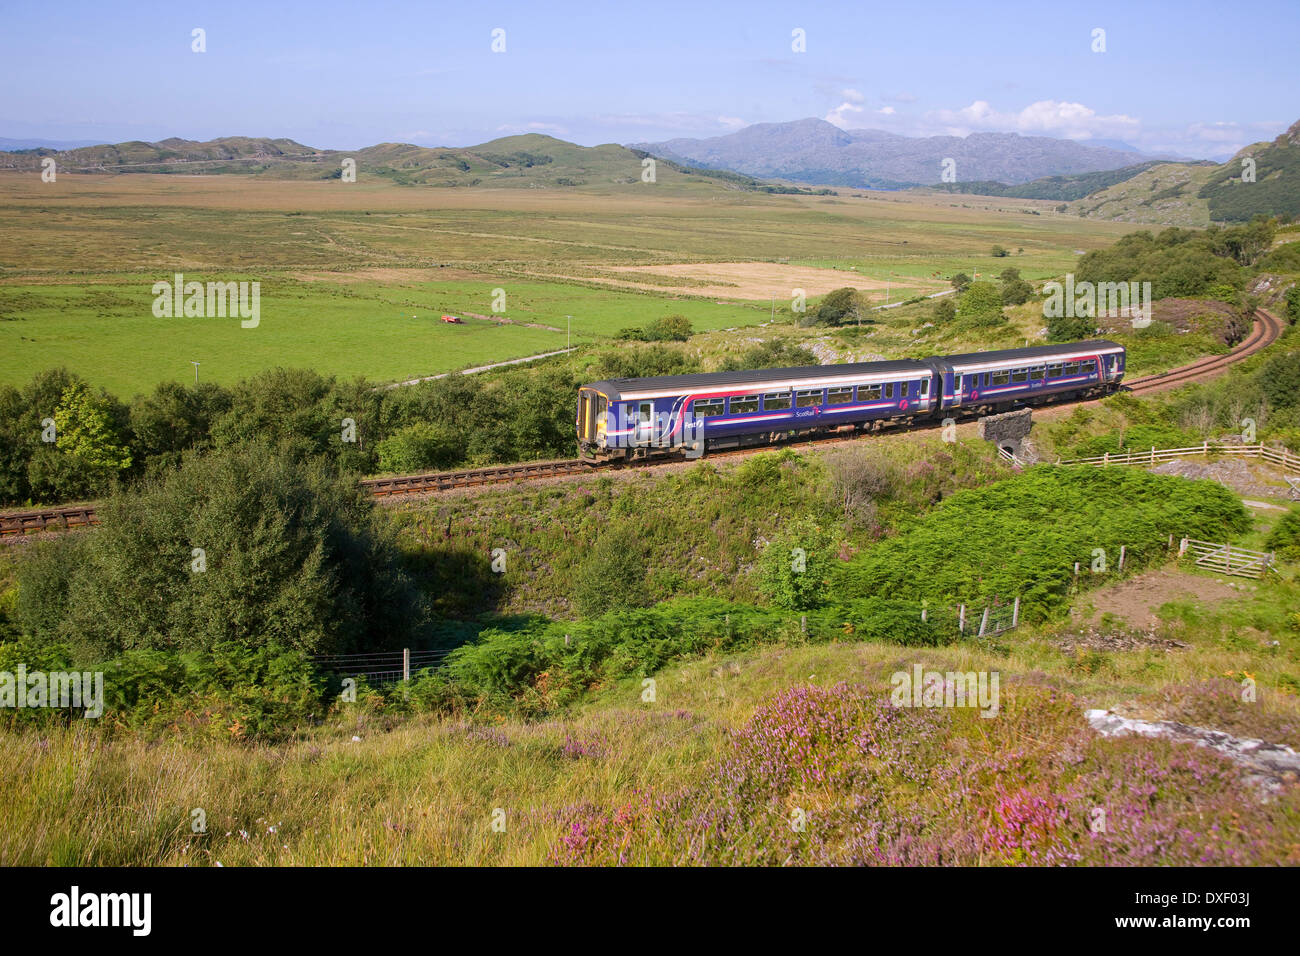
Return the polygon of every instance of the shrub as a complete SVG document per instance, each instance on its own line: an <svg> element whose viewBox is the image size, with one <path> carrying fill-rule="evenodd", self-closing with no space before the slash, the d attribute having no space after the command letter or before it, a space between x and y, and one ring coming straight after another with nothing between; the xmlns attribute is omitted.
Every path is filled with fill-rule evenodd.
<svg viewBox="0 0 1300 956"><path fill-rule="evenodd" d="M812 521L804 520L794 524L767 544L756 565L757 587L775 606L794 610L806 610L819 605L825 592L832 559L830 534Z"/></svg>
<svg viewBox="0 0 1300 956"><path fill-rule="evenodd" d="M458 435L451 429L441 425L425 422L418 422L399 429L391 435L379 442L377 450L380 470L391 472L412 472L430 469L444 469L452 467L459 459L462 446L458 440Z"/></svg>
<svg viewBox="0 0 1300 956"><path fill-rule="evenodd" d="M1291 560L1300 560L1300 510L1292 510L1285 515L1271 531L1266 542L1266 547L1275 552L1281 557Z"/></svg>
<svg viewBox="0 0 1300 956"><path fill-rule="evenodd" d="M225 644L320 653L393 646L420 626L421 612L409 582L397 566L397 551L372 519L372 507L352 480L330 473L319 463L289 449L256 444L187 458L178 472L108 500L102 507L100 528L75 544L45 549L19 566L19 616L24 634L70 647L77 662L99 662L132 649L202 651Z"/></svg>

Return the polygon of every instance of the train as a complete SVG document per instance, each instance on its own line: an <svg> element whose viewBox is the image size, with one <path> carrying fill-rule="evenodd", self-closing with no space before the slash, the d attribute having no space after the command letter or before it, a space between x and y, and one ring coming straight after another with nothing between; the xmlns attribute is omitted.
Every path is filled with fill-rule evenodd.
<svg viewBox="0 0 1300 956"><path fill-rule="evenodd" d="M832 433L849 433L1002 412L1026 406L1104 396L1120 388L1125 369L1125 347L1106 339L1062 344L891 361L604 380L579 387L576 422L580 459L595 463L675 456L696 458L713 451L762 445Z"/></svg>

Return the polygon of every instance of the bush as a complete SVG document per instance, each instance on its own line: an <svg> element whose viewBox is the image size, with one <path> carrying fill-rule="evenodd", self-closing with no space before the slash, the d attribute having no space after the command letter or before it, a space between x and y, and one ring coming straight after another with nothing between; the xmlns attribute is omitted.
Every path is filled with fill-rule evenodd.
<svg viewBox="0 0 1300 956"><path fill-rule="evenodd" d="M956 312L964 324L974 327L991 327L1002 323L1005 319L1002 310L1002 297L996 286L987 282L972 282L960 294Z"/></svg>
<svg viewBox="0 0 1300 956"><path fill-rule="evenodd" d="M1150 474L1137 469L1076 467L1039 468L983 488L959 491L891 537L837 570L833 581L835 593L915 601L928 600L935 606L980 606L1021 597L1023 615L1029 621L1045 619L1067 605L1074 561L1088 568L1096 548L1108 553L1112 571L1121 545L1128 547L1127 568L1165 556L1168 534L1220 541L1247 530L1251 523L1237 497L1217 483Z"/></svg>
<svg viewBox="0 0 1300 956"><path fill-rule="evenodd" d="M579 611L585 615L595 615L613 609L645 606L647 601L646 574L647 570L644 544L626 528L610 528L602 534L576 571L574 582L574 598Z"/></svg>
<svg viewBox="0 0 1300 956"><path fill-rule="evenodd" d="M811 521L803 520L793 525L768 543L760 556L756 569L758 590L778 607L794 610L806 610L819 606L826 590L832 559L830 534Z"/></svg>
<svg viewBox="0 0 1300 956"><path fill-rule="evenodd" d="M403 427L387 438L378 443L377 451L380 470L388 472L413 472L431 469L446 469L452 467L460 457L462 446L455 431L442 425L422 422Z"/></svg>
<svg viewBox="0 0 1300 956"><path fill-rule="evenodd" d="M41 642L67 645L77 663L96 663L134 649L202 652L224 644L318 653L400 646L421 624L421 611L413 589L397 565L397 550L372 519L372 507L352 481L289 449L256 442L248 447L187 457L178 472L111 499L102 506L100 528L75 544L43 549L19 566L19 620L24 634Z"/></svg>
<svg viewBox="0 0 1300 956"><path fill-rule="evenodd" d="M1291 560L1300 560L1300 510L1293 510L1288 512L1270 532L1266 541L1266 547L1275 552L1279 557Z"/></svg>
<svg viewBox="0 0 1300 956"><path fill-rule="evenodd" d="M857 290L851 287L843 287L827 293L821 301L813 320L816 324L839 325L845 322L861 319L865 307Z"/></svg>

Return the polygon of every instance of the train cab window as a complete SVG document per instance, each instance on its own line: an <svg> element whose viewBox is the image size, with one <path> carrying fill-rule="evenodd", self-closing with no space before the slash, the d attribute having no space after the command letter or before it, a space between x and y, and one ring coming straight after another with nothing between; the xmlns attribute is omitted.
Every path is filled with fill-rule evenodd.
<svg viewBox="0 0 1300 956"><path fill-rule="evenodd" d="M1010 381L1010 371L996 371L992 373L992 385L1007 385Z"/></svg>
<svg viewBox="0 0 1300 956"><path fill-rule="evenodd" d="M814 390L802 390L796 392L796 405L799 407L808 407L819 406L823 404L823 391L819 389Z"/></svg>
<svg viewBox="0 0 1300 956"><path fill-rule="evenodd" d="M853 400L853 388L851 386L845 387L830 388L827 392L827 405L833 405L850 404Z"/></svg>
<svg viewBox="0 0 1300 956"><path fill-rule="evenodd" d="M1024 368L1015 370L1011 374L1011 381L1014 383L1023 383L1029 381L1029 370Z"/></svg>
<svg viewBox="0 0 1300 956"><path fill-rule="evenodd" d="M730 413L735 414L743 414L757 411L759 407L759 396L756 395L734 397L730 399Z"/></svg>
<svg viewBox="0 0 1300 956"><path fill-rule="evenodd" d="M777 392L775 393L768 393L763 396L763 406L765 411L784 410L791 408L791 396L790 392Z"/></svg>
<svg viewBox="0 0 1300 956"><path fill-rule="evenodd" d="M1055 363L1047 365L1047 374L1048 378L1059 378L1064 374L1063 369L1063 365L1059 363Z"/></svg>
<svg viewBox="0 0 1300 956"><path fill-rule="evenodd" d="M701 419L723 415L725 411L725 401L722 399L711 399L707 400L696 400L693 404L694 414L697 419Z"/></svg>
<svg viewBox="0 0 1300 956"><path fill-rule="evenodd" d="M920 385L920 390L919 392L920 398L924 399L928 397L929 393L930 379L926 378L921 380Z"/></svg>
<svg viewBox="0 0 1300 956"><path fill-rule="evenodd" d="M878 384L873 385L862 385L858 386L858 401L875 400L881 398L882 392L882 387Z"/></svg>

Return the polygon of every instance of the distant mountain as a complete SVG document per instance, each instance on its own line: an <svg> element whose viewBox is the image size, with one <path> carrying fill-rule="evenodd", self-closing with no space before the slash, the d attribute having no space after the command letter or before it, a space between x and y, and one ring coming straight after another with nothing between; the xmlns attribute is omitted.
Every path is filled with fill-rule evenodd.
<svg viewBox="0 0 1300 956"><path fill-rule="evenodd" d="M1300 120L1273 141L1257 143L1243 149L1224 164L1156 164L1125 181L1108 186L1074 202L1070 208L1079 215L1128 222L1204 227L1212 221L1224 222L1245 221L1258 214L1300 217ZM1242 179L1248 168L1242 160L1254 161L1253 182Z"/></svg>
<svg viewBox="0 0 1300 956"><path fill-rule="evenodd" d="M41 139L12 139L0 137L0 151L11 151L37 149L64 150L87 146L99 145L102 141L96 140L72 141L64 141Z"/></svg>
<svg viewBox="0 0 1300 956"><path fill-rule="evenodd" d="M279 179L317 180L342 178L344 160L354 160L358 176L378 176L403 185L551 188L641 185L646 153L613 144L584 147L537 133L502 138L469 148L432 148L388 142L353 151L321 150L286 139L228 137L202 143L172 138L156 143L132 142L84 147L62 151L40 149L17 153L0 152L0 169L37 170L45 156L55 156L57 171L73 173L236 174ZM729 171L699 169L661 158L655 165L655 185L697 186L760 192L813 192L805 188L766 183Z"/></svg>
<svg viewBox="0 0 1300 956"><path fill-rule="evenodd" d="M1006 133L974 133L966 137L944 136L914 138L877 130L843 130L823 120L808 119L785 123L757 124L731 134L705 139L681 139L633 145L654 155L710 169L729 169L752 176L818 184L893 189L940 183L946 159L953 159L958 181L992 181L1013 185L1047 177L1118 169L1156 158L1132 150L1089 145L1075 141Z"/></svg>

